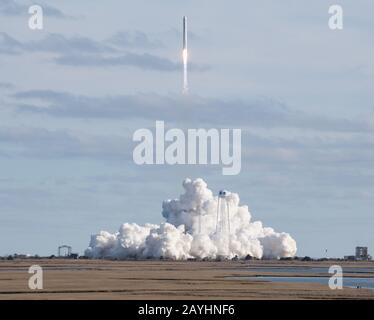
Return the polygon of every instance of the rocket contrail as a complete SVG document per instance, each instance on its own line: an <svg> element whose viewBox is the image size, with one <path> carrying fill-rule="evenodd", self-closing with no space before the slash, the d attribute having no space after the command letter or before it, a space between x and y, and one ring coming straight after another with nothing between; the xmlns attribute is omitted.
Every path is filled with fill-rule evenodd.
<svg viewBox="0 0 374 320"><path fill-rule="evenodd" d="M183 59L183 94L187 94L188 92L188 85L187 68L188 58L187 39L187 18L185 15L183 18L183 53L182 51Z"/></svg>

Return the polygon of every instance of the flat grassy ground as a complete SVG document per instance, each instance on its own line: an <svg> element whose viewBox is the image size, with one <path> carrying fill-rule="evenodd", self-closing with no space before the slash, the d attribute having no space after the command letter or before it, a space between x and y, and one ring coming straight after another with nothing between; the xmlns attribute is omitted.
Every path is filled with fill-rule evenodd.
<svg viewBox="0 0 374 320"><path fill-rule="evenodd" d="M95 260L42 259L38 260L26 260L0 261L0 299L317 299L374 299L374 290L345 288L341 290L330 290L327 285L304 283L273 283L265 281L230 280L225 277L264 275L281 276L294 275L305 276L311 274L278 273L255 270L250 271L250 267L263 267L276 266L285 267L304 266L325 267L334 264L349 267L364 267L373 268L373 273L363 275L374 278L374 262L331 262L267 261L235 261L213 262L181 261L115 261ZM29 266L35 264L40 265L44 271L44 290L33 291L28 288L28 280L31 275L27 273ZM358 276L346 274L346 276Z"/></svg>

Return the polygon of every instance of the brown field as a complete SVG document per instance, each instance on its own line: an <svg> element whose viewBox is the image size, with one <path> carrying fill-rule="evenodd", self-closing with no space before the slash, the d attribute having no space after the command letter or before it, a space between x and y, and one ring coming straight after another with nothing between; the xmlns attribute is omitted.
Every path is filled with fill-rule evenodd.
<svg viewBox="0 0 374 320"><path fill-rule="evenodd" d="M345 288L341 290L330 290L326 285L305 283L273 283L265 281L231 280L225 278L233 276L271 275L265 272L256 270L239 270L245 268L267 266L327 266L335 264L352 267L373 267L373 273L364 276L374 277L374 262L336 262L264 261L240 261L208 262L186 261L123 261L42 259L40 260L26 260L0 261L0 299L173 299L374 299L374 290ZM44 271L44 290L33 291L28 288L28 280L30 276L27 271L31 264L36 264L42 266ZM288 274L279 274L271 272L272 276Z"/></svg>

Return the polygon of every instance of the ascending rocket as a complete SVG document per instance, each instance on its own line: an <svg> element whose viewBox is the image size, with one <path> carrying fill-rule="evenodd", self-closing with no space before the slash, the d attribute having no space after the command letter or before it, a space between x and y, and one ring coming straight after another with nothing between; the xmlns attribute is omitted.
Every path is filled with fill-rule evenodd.
<svg viewBox="0 0 374 320"><path fill-rule="evenodd" d="M188 93L188 88L187 69L188 56L187 41L187 18L185 15L183 18L183 49L182 53L183 59L183 93L186 94Z"/></svg>
<svg viewBox="0 0 374 320"><path fill-rule="evenodd" d="M187 18L185 15L183 18L183 51L186 50L187 52Z"/></svg>

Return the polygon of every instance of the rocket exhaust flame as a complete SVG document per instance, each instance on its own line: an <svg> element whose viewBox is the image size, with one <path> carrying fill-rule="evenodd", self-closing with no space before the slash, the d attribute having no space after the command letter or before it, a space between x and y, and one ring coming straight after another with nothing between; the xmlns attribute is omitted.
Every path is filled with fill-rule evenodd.
<svg viewBox="0 0 374 320"><path fill-rule="evenodd" d="M187 49L184 49L182 54L183 60L183 64L187 64L187 58L188 52L187 54Z"/></svg>
<svg viewBox="0 0 374 320"><path fill-rule="evenodd" d="M183 94L187 94L188 92L188 81L187 72L188 58L187 39L187 18L185 15L183 18L183 49L182 53L183 63Z"/></svg>

